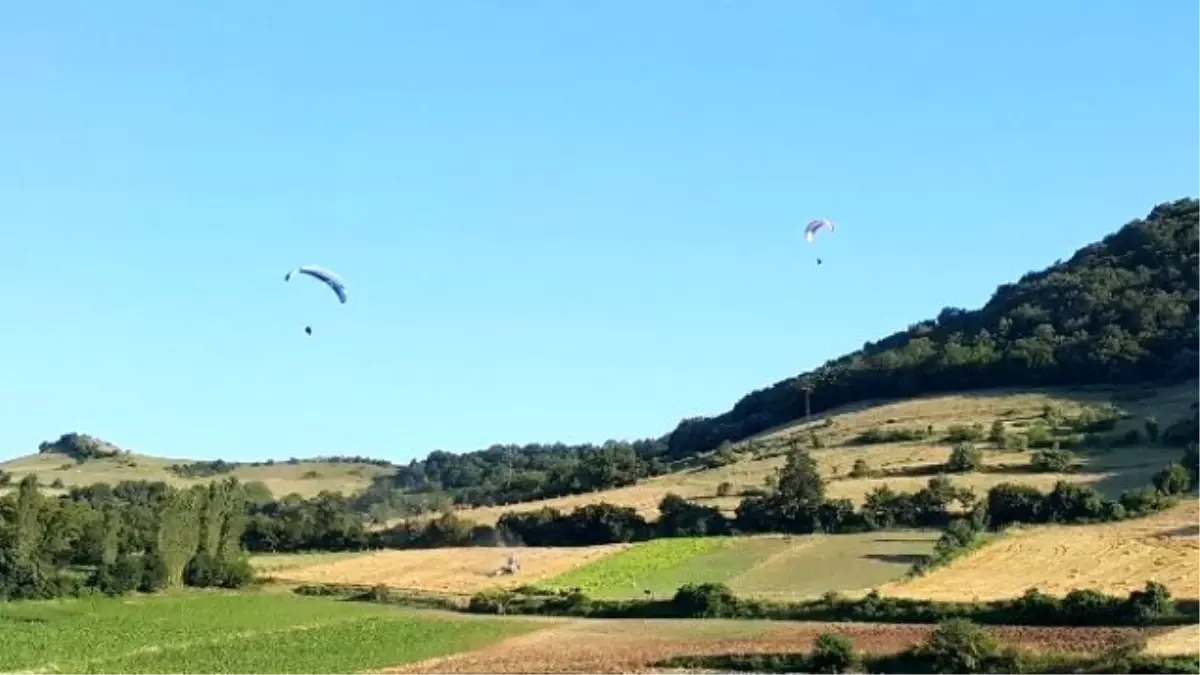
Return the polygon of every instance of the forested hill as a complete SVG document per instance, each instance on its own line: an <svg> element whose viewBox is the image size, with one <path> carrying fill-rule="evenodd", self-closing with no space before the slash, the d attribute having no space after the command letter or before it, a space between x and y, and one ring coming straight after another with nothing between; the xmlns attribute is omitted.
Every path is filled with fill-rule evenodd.
<svg viewBox="0 0 1200 675"><path fill-rule="evenodd" d="M901 397L926 393L988 387L1112 383L1195 377L1197 373L1198 200L1185 199L1156 206L1144 220L1134 220L1100 242L1080 249L1068 260L999 287L988 303L976 311L946 308L934 319L926 320L804 374L748 394L721 416L683 420L668 438L668 457L681 458L714 448L724 440L737 441L804 415L804 387L809 387L813 413L863 399Z"/></svg>

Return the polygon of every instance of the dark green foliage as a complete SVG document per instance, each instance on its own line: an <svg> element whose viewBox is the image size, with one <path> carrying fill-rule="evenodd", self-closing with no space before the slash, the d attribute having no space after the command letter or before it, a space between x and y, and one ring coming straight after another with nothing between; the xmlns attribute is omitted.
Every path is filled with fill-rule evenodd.
<svg viewBox="0 0 1200 675"><path fill-rule="evenodd" d="M1014 671L1010 660L1006 659L999 641L984 628L964 619L951 619L940 623L926 641L909 652L912 657L929 665L932 673L1007 673Z"/></svg>
<svg viewBox="0 0 1200 675"><path fill-rule="evenodd" d="M36 599L91 592L119 595L134 591L151 592L185 583L231 587L245 586L254 575L240 547L245 503L236 479L178 490L161 483L125 482L113 487L103 484L74 489L60 497L43 496L30 476L22 481L16 493L0 497L0 599ZM86 577L69 568L73 565L88 565L94 570Z"/></svg>
<svg viewBox="0 0 1200 675"><path fill-rule="evenodd" d="M62 434L56 441L39 443L39 454L54 453L64 454L74 459L78 462L82 462L92 459L100 459L122 455L125 451L115 445L101 439L84 434L72 433Z"/></svg>
<svg viewBox="0 0 1200 675"><path fill-rule="evenodd" d="M375 489L366 491L359 501L359 509L366 510L376 501L389 501L391 492L400 491L409 493L440 492L449 495L454 503L477 506L514 503L626 486L665 470L661 460L666 452L666 440L642 440L633 442L609 441L600 446L555 444L495 445L485 450L462 454L434 451L422 460L398 467L393 474L376 480ZM717 462L731 461L735 456L730 450L713 458ZM715 443L704 450L714 450L720 443Z"/></svg>
<svg viewBox="0 0 1200 675"><path fill-rule="evenodd" d="M1146 438L1152 443L1158 443L1160 436L1160 426L1158 420L1152 416L1146 418L1144 421L1144 426L1146 434Z"/></svg>
<svg viewBox="0 0 1200 675"><path fill-rule="evenodd" d="M1183 465L1173 462L1152 477L1153 484L1158 491L1167 495L1176 495L1185 493L1192 488L1192 480L1188 470Z"/></svg>
<svg viewBox="0 0 1200 675"><path fill-rule="evenodd" d="M1200 484L1200 451L1200 446L1195 442L1191 442L1186 447L1182 461L1182 465L1188 473L1190 479L1190 483L1194 486Z"/></svg>
<svg viewBox="0 0 1200 675"><path fill-rule="evenodd" d="M727 585L719 583L701 583L699 584L685 584L678 589L671 602L681 616L696 618L716 618L734 616L736 611L737 599Z"/></svg>
<svg viewBox="0 0 1200 675"><path fill-rule="evenodd" d="M1003 447L1005 446L1006 438L1007 433L1004 424L1002 420L995 420L990 429L988 436L988 440L998 446Z"/></svg>
<svg viewBox="0 0 1200 675"><path fill-rule="evenodd" d="M491 590L475 595L466 611L471 612L615 618L730 618L814 621L902 623L935 623L950 619L963 619L986 625L1100 626L1189 625L1199 620L1195 601L1173 601L1159 585L1149 582L1145 590L1132 592L1127 598L1107 596L1092 590L1075 590L1060 600L1031 589L1019 598L986 602L946 602L884 597L873 591L860 599L832 598L787 602L738 597L721 583L686 584L670 600L608 600L589 598L577 590L546 590L534 587L509 590Z"/></svg>
<svg viewBox="0 0 1200 675"><path fill-rule="evenodd" d="M184 572L184 582L189 586L204 588L208 587L239 588L247 585L253 580L253 570L248 560L243 556L220 558L205 552L200 552L190 560Z"/></svg>
<svg viewBox="0 0 1200 675"><path fill-rule="evenodd" d="M229 473L238 468L238 463L229 463L219 459L214 461L202 461L185 464L177 464L170 466L169 470L178 476L185 478L204 478Z"/></svg>
<svg viewBox="0 0 1200 675"><path fill-rule="evenodd" d="M986 436L985 430L981 424L976 423L971 425L952 425L947 429L945 440L951 443L969 443L978 442L984 440Z"/></svg>
<svg viewBox="0 0 1200 675"><path fill-rule="evenodd" d="M953 446L950 456L946 464L946 470L951 472L962 473L979 470L983 465L983 453L981 449L977 448L967 441L960 441Z"/></svg>
<svg viewBox="0 0 1200 675"><path fill-rule="evenodd" d="M667 537L721 535L730 534L729 520L716 508L692 503L674 494L668 494L660 501L659 508L660 515L655 525L657 535Z"/></svg>
<svg viewBox="0 0 1200 675"><path fill-rule="evenodd" d="M1050 494L1045 494L1031 486L1008 483L997 485L989 491L986 502L986 516L991 527L999 529L1013 523L1077 523L1104 522L1156 512L1174 504L1170 496L1150 487L1124 492L1117 502L1105 499L1094 488L1058 480Z"/></svg>
<svg viewBox="0 0 1200 675"><path fill-rule="evenodd" d="M497 530L503 533L504 537L529 546L584 546L633 541L646 539L652 534L652 528L633 508L616 506L605 502L577 507L569 514L563 514L556 509L544 508L538 511L519 513L506 513L497 521ZM699 527L696 521L688 520L694 516L705 522L709 516L690 510L677 521Z"/></svg>
<svg viewBox="0 0 1200 675"><path fill-rule="evenodd" d="M987 305L976 311L945 310L935 319L924 321L802 375L811 385L812 413L869 398L900 398L925 393L986 387L1102 383L1130 383L1154 378L1193 379L1196 373L1198 256L1198 200L1185 199L1156 206L1144 220L1133 221L1100 242L1082 248L1068 260L999 287ZM668 437L668 457L682 458L710 450L724 441L736 441L791 421L804 413L803 396L791 378L745 396L723 415L683 420Z"/></svg>
<svg viewBox="0 0 1200 675"><path fill-rule="evenodd" d="M1060 449L1040 450L1033 454L1030 460L1030 466L1035 472L1062 473L1073 469L1074 457L1070 451Z"/></svg>
<svg viewBox="0 0 1200 675"><path fill-rule="evenodd" d="M841 635L830 633L821 633L814 642L813 649L808 659L808 668L803 672L820 673L844 673L855 672L858 664L858 659L855 653L853 644L849 638Z"/></svg>

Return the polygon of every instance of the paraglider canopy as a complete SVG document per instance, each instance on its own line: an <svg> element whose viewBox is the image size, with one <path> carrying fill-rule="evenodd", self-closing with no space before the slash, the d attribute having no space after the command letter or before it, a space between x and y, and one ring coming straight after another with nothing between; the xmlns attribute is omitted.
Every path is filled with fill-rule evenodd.
<svg viewBox="0 0 1200 675"><path fill-rule="evenodd" d="M832 232L835 228L831 221L824 219L811 220L806 226L804 232L806 241L811 244L814 240L816 233L821 230L828 230ZM817 258L815 263L820 267L823 263L822 258Z"/></svg>
<svg viewBox="0 0 1200 675"><path fill-rule="evenodd" d="M342 304L346 303L347 298L344 284L336 274L329 270L316 266L301 266L289 272L285 275L285 282L288 282L295 274L301 274L309 276L325 283L336 295Z"/></svg>
<svg viewBox="0 0 1200 675"><path fill-rule="evenodd" d="M809 243L813 242L816 232L823 229L827 229L832 232L835 228L834 224L830 221L825 219L817 219L809 222L805 228L805 238Z"/></svg>

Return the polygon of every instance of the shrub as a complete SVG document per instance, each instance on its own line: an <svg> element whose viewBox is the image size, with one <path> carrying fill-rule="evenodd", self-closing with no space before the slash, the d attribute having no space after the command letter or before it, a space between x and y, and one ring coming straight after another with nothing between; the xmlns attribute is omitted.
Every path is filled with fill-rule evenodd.
<svg viewBox="0 0 1200 675"><path fill-rule="evenodd" d="M1191 488L1191 478L1187 469L1180 464L1173 462L1153 476L1152 481L1156 489L1165 495L1175 495L1185 493Z"/></svg>
<svg viewBox="0 0 1200 675"><path fill-rule="evenodd" d="M858 662L852 642L846 636L830 633L822 633L815 639L813 650L809 656L807 672L818 673L844 673L855 672Z"/></svg>
<svg viewBox="0 0 1200 675"><path fill-rule="evenodd" d="M952 443L966 443L982 441L986 435L982 424L976 423L971 425L951 425L947 430L945 440Z"/></svg>
<svg viewBox="0 0 1200 675"><path fill-rule="evenodd" d="M940 623L923 644L919 645L914 651L915 655L928 662L934 673L961 673L1016 672L1008 669L996 669L1002 655L1001 645L989 631L969 621L962 619L951 619Z"/></svg>
<svg viewBox="0 0 1200 675"><path fill-rule="evenodd" d="M950 457L946 465L946 470L951 472L962 473L980 469L983 464L983 452L968 442L959 442L953 446Z"/></svg>
<svg viewBox="0 0 1200 675"><path fill-rule="evenodd" d="M1058 449L1036 451L1030 459L1030 465L1033 470L1041 472L1061 473L1070 470L1073 465L1074 457L1070 451Z"/></svg>
<svg viewBox="0 0 1200 675"><path fill-rule="evenodd" d="M995 420L992 424L988 437L989 441L1003 447L1007 439L1004 423L1000 420Z"/></svg>
<svg viewBox="0 0 1200 675"><path fill-rule="evenodd" d="M1153 415L1144 419L1144 426L1147 439L1152 443L1158 442L1160 435L1160 426L1158 421Z"/></svg>
<svg viewBox="0 0 1200 675"><path fill-rule="evenodd" d="M724 584L718 583L701 583L699 584L685 584L678 589L672 600L672 605L679 611L685 615L697 618L714 618L734 615L737 604L737 599L730 588Z"/></svg>
<svg viewBox="0 0 1200 675"><path fill-rule="evenodd" d="M716 495L719 497L725 497L731 495L733 491L732 483L728 481L724 481L719 483L716 489Z"/></svg>
<svg viewBox="0 0 1200 675"><path fill-rule="evenodd" d="M849 475L852 478L863 478L871 476L871 470L870 466L866 460L862 458L858 458L854 462Z"/></svg>

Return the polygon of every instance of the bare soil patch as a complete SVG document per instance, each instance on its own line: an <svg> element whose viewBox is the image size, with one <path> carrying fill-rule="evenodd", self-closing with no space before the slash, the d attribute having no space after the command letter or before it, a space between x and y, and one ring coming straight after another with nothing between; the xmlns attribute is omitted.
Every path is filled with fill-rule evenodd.
<svg viewBox="0 0 1200 675"><path fill-rule="evenodd" d="M782 653L808 651L817 635L826 632L838 632L853 640L858 650L875 653L893 653L923 640L934 626L854 623L808 623L717 620L576 620L564 625L498 643L478 651L414 663L380 672L395 673L628 673L672 672L653 666L663 660L677 656L740 653ZM1077 628L995 627L995 634L1006 643L1041 651L1094 651L1114 646L1140 633L1136 628Z"/></svg>

